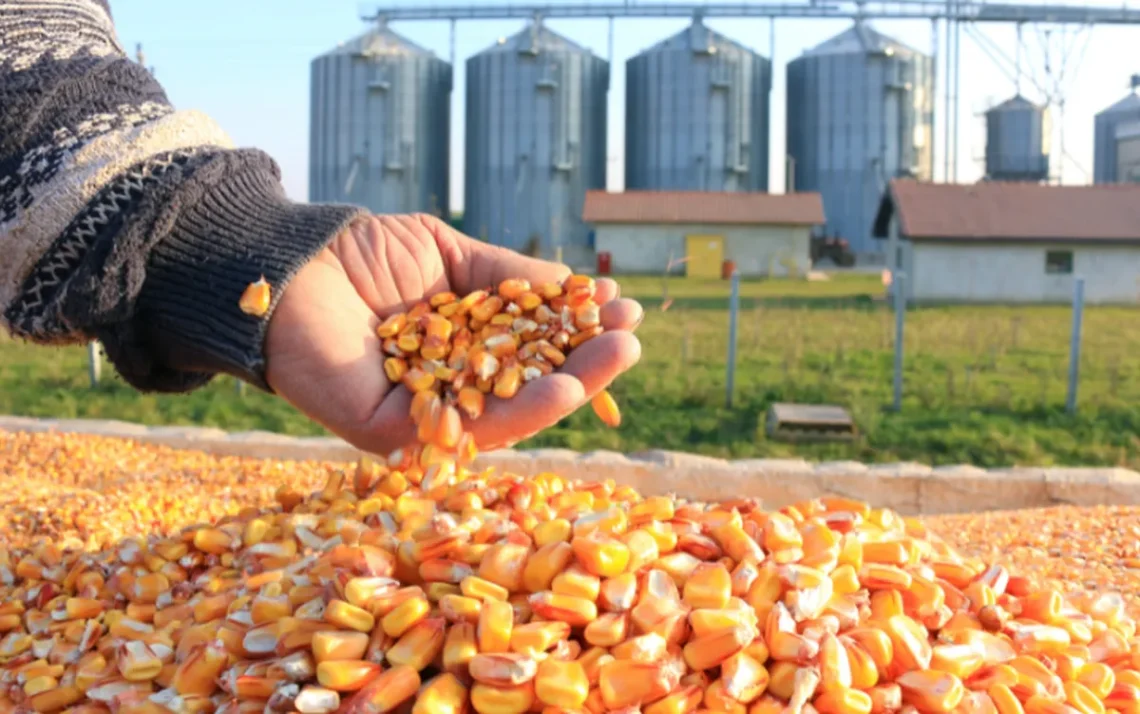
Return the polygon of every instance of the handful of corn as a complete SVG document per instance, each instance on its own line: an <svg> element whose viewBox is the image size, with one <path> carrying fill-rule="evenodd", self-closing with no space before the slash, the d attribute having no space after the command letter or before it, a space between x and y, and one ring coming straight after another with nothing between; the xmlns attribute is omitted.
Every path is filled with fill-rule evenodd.
<svg viewBox="0 0 1140 714"><path fill-rule="evenodd" d="M510 398L528 370L558 366L534 344L567 331L562 317L531 340L473 312L430 353L445 329L434 316L464 300L447 300L380 325L387 344L410 346L408 323L424 326L417 349L390 355L389 376L421 387L412 406L423 448L380 462L364 459L352 473L333 471L319 491L278 488L273 505L165 534L128 538L102 553L62 549L53 542L0 550L0 712L146 713L478 714L674 714L709 711L755 714L1140 714L1140 655L1135 627L1118 595L1069 593L959 554L916 522L847 498L819 498L770 512L753 499L708 504L641 494L612 482L574 483L547 472L529 477L470 468L474 449L449 408L478 417L476 392ZM498 370L481 374L472 366L482 352L500 362ZM462 342L463 328L472 334L462 366L449 364ZM570 336L600 331L588 324Z"/></svg>

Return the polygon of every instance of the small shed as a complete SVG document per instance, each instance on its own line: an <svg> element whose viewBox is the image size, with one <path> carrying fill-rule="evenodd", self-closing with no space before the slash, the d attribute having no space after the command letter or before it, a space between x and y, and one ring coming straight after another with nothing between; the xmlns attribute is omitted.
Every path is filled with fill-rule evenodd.
<svg viewBox="0 0 1140 714"><path fill-rule="evenodd" d="M593 227L597 253L609 253L613 271L624 273L663 273L671 260L688 259L683 263L686 274L693 277L721 277L724 261L731 261L742 276L805 274L810 268L810 242L813 228L824 223L823 203L819 193L772 194L737 192L656 191L605 192L593 190L586 195L582 219Z"/></svg>
<svg viewBox="0 0 1140 714"><path fill-rule="evenodd" d="M906 178L891 180L875 215L874 236L887 241L888 267L903 273L908 300L923 302L1028 303L1068 302L1072 297L1074 276L1085 278L1085 301L1092 303L1135 303L1140 301L1140 184L1106 184L1091 186L1052 185L1028 183L984 182L969 185L925 183Z"/></svg>

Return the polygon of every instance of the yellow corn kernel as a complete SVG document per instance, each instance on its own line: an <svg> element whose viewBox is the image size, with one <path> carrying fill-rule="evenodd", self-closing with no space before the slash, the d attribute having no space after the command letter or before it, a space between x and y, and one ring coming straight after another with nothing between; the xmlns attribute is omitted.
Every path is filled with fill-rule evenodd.
<svg viewBox="0 0 1140 714"><path fill-rule="evenodd" d="M590 574L602 578L614 577L623 573L629 564L631 556L631 552L628 546L619 540L607 537L596 532L588 536L577 536L571 542L572 550L579 564Z"/></svg>
<svg viewBox="0 0 1140 714"><path fill-rule="evenodd" d="M426 617L432 608L426 597L411 597L402 602L381 618L381 626L390 637L399 637Z"/></svg>
<svg viewBox="0 0 1140 714"><path fill-rule="evenodd" d="M424 685L419 691L412 709L412 714L462 714L467 710L468 694L468 689L458 677L449 673L444 673L435 677Z"/></svg>
<svg viewBox="0 0 1140 714"><path fill-rule="evenodd" d="M476 635L476 627L469 623L457 623L448 630L445 640L442 656L444 671L454 674L466 676L470 659L479 651Z"/></svg>
<svg viewBox="0 0 1140 714"><path fill-rule="evenodd" d="M724 608L732 594L732 585L731 574L723 564L703 564L697 567L690 578L684 583L682 600L692 608L707 608L716 610Z"/></svg>
<svg viewBox="0 0 1140 714"><path fill-rule="evenodd" d="M258 317L264 316L268 311L271 304L271 287L263 275L258 280L248 284L239 299L239 308L246 314Z"/></svg>
<svg viewBox="0 0 1140 714"><path fill-rule="evenodd" d="M603 423L612 428L616 428L620 426L621 422L621 414L617 404L612 395L606 390L602 390L591 399L591 406L594 412Z"/></svg>
<svg viewBox="0 0 1140 714"><path fill-rule="evenodd" d="M532 682L515 687L498 687L481 683L476 683L472 686L470 694L471 704L475 711L481 714L522 714L530 710L535 702L535 691Z"/></svg>
<svg viewBox="0 0 1140 714"><path fill-rule="evenodd" d="M381 670L380 666L371 662L363 661L326 661L318 664L316 670L316 677L321 686L337 692L349 692L361 689L378 676Z"/></svg>
<svg viewBox="0 0 1140 714"><path fill-rule="evenodd" d="M431 617L422 620L407 630L387 652L385 657L392 666L406 666L417 671L425 669L443 650L445 645L447 625L443 618Z"/></svg>
<svg viewBox="0 0 1140 714"><path fill-rule="evenodd" d="M382 714L393 711L414 697L421 684L419 673L410 667L396 666L377 675L362 689L354 694L345 704L346 712L367 712L371 714Z"/></svg>
<svg viewBox="0 0 1140 714"><path fill-rule="evenodd" d="M495 653L508 652L513 628L514 614L513 608L508 602L496 600L487 600L483 605L476 626L476 636L479 651L485 653Z"/></svg>
<svg viewBox="0 0 1140 714"><path fill-rule="evenodd" d="M965 693L965 689L960 679L952 674L935 670L907 671L896 679L897 684L901 687L904 701L913 705L922 711L937 712L950 712L960 703Z"/></svg>
<svg viewBox="0 0 1140 714"><path fill-rule="evenodd" d="M325 621L337 626L368 633L375 627L375 618L370 612L343 600L332 600L325 609L324 616Z"/></svg>
<svg viewBox="0 0 1140 714"><path fill-rule="evenodd" d="M846 688L826 690L815 698L812 703L820 714L869 714L872 710L872 698L867 692Z"/></svg>
<svg viewBox="0 0 1140 714"><path fill-rule="evenodd" d="M369 635L362 632L350 631L321 631L313 634L310 646L314 658L318 663L333 660L358 660L363 659L370 640Z"/></svg>

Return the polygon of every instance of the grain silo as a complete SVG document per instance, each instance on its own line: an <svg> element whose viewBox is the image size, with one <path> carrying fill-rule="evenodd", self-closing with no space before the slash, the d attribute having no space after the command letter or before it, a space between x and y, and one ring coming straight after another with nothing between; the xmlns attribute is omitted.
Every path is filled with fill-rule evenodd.
<svg viewBox="0 0 1140 714"><path fill-rule="evenodd" d="M1039 182L1047 179L1049 175L1049 152L1050 130L1049 115L1046 109L1031 102L1019 94L987 110L985 115L986 131L985 163L987 179L1002 181L1020 181Z"/></svg>
<svg viewBox="0 0 1140 714"><path fill-rule="evenodd" d="M1136 93L1140 85L1140 75L1134 75L1131 80L1133 91L1119 101L1097 114L1094 121L1095 132L1094 137L1094 184L1115 183L1120 180L1117 155L1118 127L1140 121L1140 96Z"/></svg>
<svg viewBox="0 0 1140 714"><path fill-rule="evenodd" d="M468 234L521 251L550 257L561 247L564 262L580 265L593 260L589 229L581 219L586 190L604 188L606 177L606 128L609 63L535 21L522 31L467 59L465 200L464 227Z"/></svg>
<svg viewBox="0 0 1140 714"><path fill-rule="evenodd" d="M452 75L451 65L381 25L311 61L310 201L345 202L363 206L376 213L427 212L447 217L449 184L449 122Z"/></svg>
<svg viewBox="0 0 1140 714"><path fill-rule="evenodd" d="M931 58L888 37L857 21L852 27L790 62L787 69L787 146L795 191L819 191L823 198L827 233L847 239L856 253L865 256L878 253L883 247L871 237L872 222L888 180L902 175L927 180L932 176L933 64Z"/></svg>
<svg viewBox="0 0 1140 714"><path fill-rule="evenodd" d="M771 66L768 59L709 29L698 16L689 27L626 61L625 187L630 190L764 191L768 189Z"/></svg>

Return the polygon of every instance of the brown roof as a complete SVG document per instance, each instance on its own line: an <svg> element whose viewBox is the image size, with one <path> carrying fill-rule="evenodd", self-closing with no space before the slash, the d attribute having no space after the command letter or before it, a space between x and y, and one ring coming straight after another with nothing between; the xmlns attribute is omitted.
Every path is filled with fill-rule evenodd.
<svg viewBox="0 0 1140 714"><path fill-rule="evenodd" d="M815 225L824 223L822 199L819 193L776 194L680 191L630 191L619 193L600 191L588 191L583 210L583 220L589 223L690 224L746 224Z"/></svg>
<svg viewBox="0 0 1140 714"><path fill-rule="evenodd" d="M1059 241L1140 242L1140 184L1123 184L1084 186L1062 186L1025 183L983 182L968 185L923 183L910 179L894 179L879 208L874 227L875 237L886 237L891 213L897 208L900 219L900 235L911 240L1008 241Z"/></svg>

